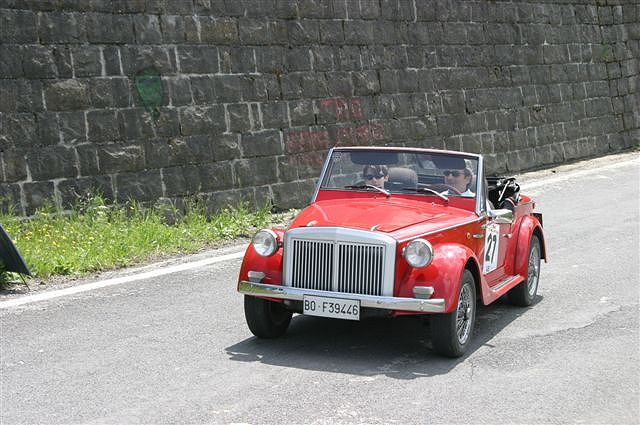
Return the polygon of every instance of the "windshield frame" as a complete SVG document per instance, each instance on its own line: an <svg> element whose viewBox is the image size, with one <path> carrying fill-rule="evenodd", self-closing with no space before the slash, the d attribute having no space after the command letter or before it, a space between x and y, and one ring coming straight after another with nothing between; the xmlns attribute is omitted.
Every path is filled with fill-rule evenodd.
<svg viewBox="0 0 640 425"><path fill-rule="evenodd" d="M477 161L477 172L475 186L476 199L475 211L478 216L482 216L486 214L486 203L483 183L485 179L484 170L484 160L483 155L457 151L433 149L413 148L357 146L359 147L334 147L329 150L324 163L322 170L311 199L311 203L315 202L331 162L331 158L335 152L351 152L360 150L399 152L422 154L449 154ZM322 189L326 191L332 189ZM420 196L425 196L421 193Z"/></svg>

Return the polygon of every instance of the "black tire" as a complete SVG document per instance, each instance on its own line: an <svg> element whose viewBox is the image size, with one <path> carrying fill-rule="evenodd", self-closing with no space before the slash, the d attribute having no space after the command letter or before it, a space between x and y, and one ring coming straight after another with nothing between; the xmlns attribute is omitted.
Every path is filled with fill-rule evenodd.
<svg viewBox="0 0 640 425"><path fill-rule="evenodd" d="M266 300L252 296L244 295L244 302L245 318L249 328L254 335L259 338L275 338L279 337L285 333L290 323L292 316L292 312L286 309L283 304Z"/></svg>
<svg viewBox="0 0 640 425"><path fill-rule="evenodd" d="M528 257L528 267L527 278L508 292L508 299L511 304L518 306L524 307L532 305L536 297L539 282L539 278L541 258L541 246L539 238L535 235L533 235L530 242Z"/></svg>
<svg viewBox="0 0 640 425"><path fill-rule="evenodd" d="M431 330L431 337L434 350L441 355L454 358L462 356L466 351L470 343L475 325L476 309L476 291L475 280L472 273L466 268L463 273L460 285L460 291L455 310L447 314L438 314L432 315L430 324Z"/></svg>

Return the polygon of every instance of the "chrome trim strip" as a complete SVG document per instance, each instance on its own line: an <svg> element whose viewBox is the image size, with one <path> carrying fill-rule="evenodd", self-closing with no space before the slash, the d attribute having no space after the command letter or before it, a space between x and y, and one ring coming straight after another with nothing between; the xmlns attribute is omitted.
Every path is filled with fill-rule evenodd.
<svg viewBox="0 0 640 425"><path fill-rule="evenodd" d="M515 276L511 276L491 287L489 288L494 292L496 292L500 290L509 284L521 278L521 276L517 275Z"/></svg>
<svg viewBox="0 0 640 425"><path fill-rule="evenodd" d="M376 296L346 293L295 288L277 285L261 284L244 281L239 281L238 292L248 295L290 300L302 301L304 295L309 295L349 299L360 301L361 307L391 310L396 310L422 312L441 313L445 311L445 299L422 299Z"/></svg>
<svg viewBox="0 0 640 425"><path fill-rule="evenodd" d="M477 164L476 187L476 205L475 212L480 216L486 208L486 203L484 189L484 157L479 155Z"/></svg>
<svg viewBox="0 0 640 425"><path fill-rule="evenodd" d="M481 221L485 219L485 217L480 217L475 219L465 222L457 224L447 227L439 229L422 234L410 237L410 238L399 240L397 241L400 243L418 238L420 238L439 233L445 231L471 224Z"/></svg>
<svg viewBox="0 0 640 425"><path fill-rule="evenodd" d="M325 176L330 160L331 157L335 148L331 148L328 152L321 172L320 177L317 183L313 194L311 199L311 203L314 203L319 192L320 188Z"/></svg>

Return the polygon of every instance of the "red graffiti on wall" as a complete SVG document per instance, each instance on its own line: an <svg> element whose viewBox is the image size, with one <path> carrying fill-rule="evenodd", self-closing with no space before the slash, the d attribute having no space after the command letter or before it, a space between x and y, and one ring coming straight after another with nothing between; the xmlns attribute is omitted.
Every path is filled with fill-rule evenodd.
<svg viewBox="0 0 640 425"><path fill-rule="evenodd" d="M345 99L336 99L324 99L320 101L320 106L334 113L337 121L342 122L360 120L364 119L364 115L362 107L362 100L357 98Z"/></svg>
<svg viewBox="0 0 640 425"><path fill-rule="evenodd" d="M302 131L296 131L288 133L286 137L286 149L287 153L296 153L327 149L331 146L328 130L304 130Z"/></svg>
<svg viewBox="0 0 640 425"><path fill-rule="evenodd" d="M376 141L383 140L385 136L384 126L380 124L365 123L346 125L328 129L292 131L285 136L285 147L288 154L323 151L333 146L358 145L371 145ZM338 122L358 121L366 118L362 106L362 100L357 98L343 99L324 99L320 101L320 106L332 112Z"/></svg>

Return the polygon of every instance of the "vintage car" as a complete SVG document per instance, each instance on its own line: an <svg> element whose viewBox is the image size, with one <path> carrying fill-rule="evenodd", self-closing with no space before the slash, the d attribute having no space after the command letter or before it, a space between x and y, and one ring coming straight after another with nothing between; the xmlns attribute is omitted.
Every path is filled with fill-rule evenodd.
<svg viewBox="0 0 640 425"><path fill-rule="evenodd" d="M506 294L511 303L521 306L532 305L537 293L541 258L547 260L541 214L534 212L535 202L520 193L514 178L485 177L483 155L427 149L375 147L343 147L330 149L310 204L295 219L287 229L263 229L256 233L244 256L237 289L243 294L246 321L252 333L259 338L276 338L287 330L293 313L350 320L381 313L389 316L412 315L429 315L431 339L435 351L445 356L456 357L463 355L469 346L473 332L478 302L487 305Z"/></svg>

